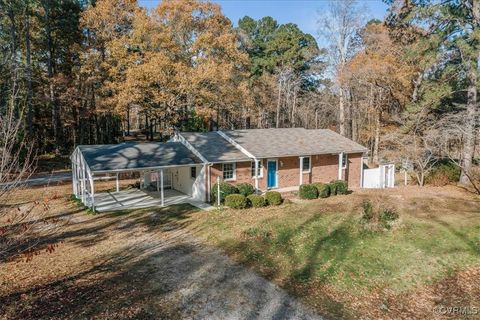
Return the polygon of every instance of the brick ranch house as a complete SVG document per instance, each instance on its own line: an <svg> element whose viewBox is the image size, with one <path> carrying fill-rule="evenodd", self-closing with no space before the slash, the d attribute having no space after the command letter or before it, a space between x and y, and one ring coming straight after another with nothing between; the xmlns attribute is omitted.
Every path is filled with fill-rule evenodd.
<svg viewBox="0 0 480 320"><path fill-rule="evenodd" d="M93 206L94 198L94 181L104 176L116 175L118 192L118 173L136 171L141 173L143 186L156 186L162 197L163 205L163 189L176 190L195 199L209 202L211 186L218 180L235 184L243 182L251 183L259 191L274 189L281 191L290 191L305 183L322 182L329 182L333 180L346 180L350 188L360 187L363 167L362 156L368 149L328 129L283 128L279 129L254 129L201 132L177 132L168 143L125 143L114 145L78 146L72 155L73 188L76 196L88 205L90 197Z"/></svg>

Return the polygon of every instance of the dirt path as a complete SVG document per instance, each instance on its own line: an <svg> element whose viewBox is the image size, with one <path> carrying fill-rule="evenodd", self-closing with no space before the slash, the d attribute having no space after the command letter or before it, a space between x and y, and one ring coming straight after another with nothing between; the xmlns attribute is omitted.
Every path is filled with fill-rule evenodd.
<svg viewBox="0 0 480 320"><path fill-rule="evenodd" d="M149 209L133 214L105 214L91 216L72 207L70 212L62 212L62 218L69 221L60 234L43 239L44 244L59 243L57 250L51 254L41 254L28 263L7 263L0 266L0 319L159 319L317 319L321 318L277 286L244 267L238 265L219 250L205 245L196 240L195 235L184 227L185 219L196 211L190 207L183 206L179 209Z"/></svg>

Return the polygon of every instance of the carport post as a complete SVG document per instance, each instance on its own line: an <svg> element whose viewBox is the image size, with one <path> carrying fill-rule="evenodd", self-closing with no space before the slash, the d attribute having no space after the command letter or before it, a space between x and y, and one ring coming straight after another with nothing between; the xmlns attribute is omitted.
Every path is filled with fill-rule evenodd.
<svg viewBox="0 0 480 320"><path fill-rule="evenodd" d="M259 192L259 188L258 173L259 165L259 161L258 159L254 159L255 177L255 193L258 194Z"/></svg>
<svg viewBox="0 0 480 320"><path fill-rule="evenodd" d="M119 173L117 173L116 176L116 191L118 194L119 190Z"/></svg>
<svg viewBox="0 0 480 320"><path fill-rule="evenodd" d="M162 168L160 172L161 192L161 205L163 208L164 204L164 192L163 175L163 170Z"/></svg>

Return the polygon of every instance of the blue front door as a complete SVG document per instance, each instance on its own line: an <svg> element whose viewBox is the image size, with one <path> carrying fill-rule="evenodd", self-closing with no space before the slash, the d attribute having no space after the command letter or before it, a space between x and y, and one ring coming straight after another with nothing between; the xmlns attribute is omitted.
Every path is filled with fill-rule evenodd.
<svg viewBox="0 0 480 320"><path fill-rule="evenodd" d="M277 161L275 160L268 160L267 163L267 176L268 174L267 181L267 188L272 188L277 187Z"/></svg>

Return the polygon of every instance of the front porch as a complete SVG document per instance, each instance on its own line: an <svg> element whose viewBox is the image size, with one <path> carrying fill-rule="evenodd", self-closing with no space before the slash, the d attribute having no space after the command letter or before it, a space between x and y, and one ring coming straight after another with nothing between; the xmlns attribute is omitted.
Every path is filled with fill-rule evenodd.
<svg viewBox="0 0 480 320"><path fill-rule="evenodd" d="M162 206L161 195L157 192L150 192L138 189L128 189L117 192L110 192L96 193L94 201L96 211L101 212L138 209L158 206ZM208 210L212 207L208 204L199 200L195 199L188 195L173 189L166 189L164 192L164 206L168 206L178 204L187 203L191 205L204 210Z"/></svg>

